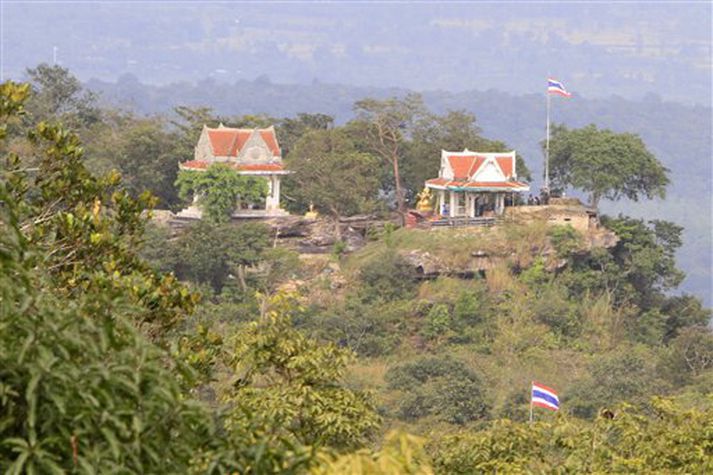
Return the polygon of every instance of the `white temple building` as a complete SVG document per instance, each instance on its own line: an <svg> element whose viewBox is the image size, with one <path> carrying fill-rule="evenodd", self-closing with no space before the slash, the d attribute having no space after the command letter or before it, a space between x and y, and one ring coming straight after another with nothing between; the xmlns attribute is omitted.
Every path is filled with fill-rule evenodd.
<svg viewBox="0 0 713 475"><path fill-rule="evenodd" d="M527 192L531 189L528 184L517 180L516 159L516 151L492 153L473 152L466 149L460 152L441 151L441 165L438 177L426 181L425 186L435 191L437 198L437 213L445 217L473 217L502 215L507 202L512 204L517 193Z"/></svg>
<svg viewBox="0 0 713 475"><path fill-rule="evenodd" d="M212 163L226 163L232 166L242 175L260 176L267 180L269 190L264 203L243 203L240 208L236 208L233 217L270 217L287 215L288 213L280 207L280 183L282 176L291 173L284 169L281 153L277 140L274 127L262 129L244 129L224 127L221 123L217 129L204 126L194 151L194 159L179 164L180 170L205 171ZM196 198L194 198L194 205L178 213L178 217L187 217L200 218L201 212L196 205Z"/></svg>

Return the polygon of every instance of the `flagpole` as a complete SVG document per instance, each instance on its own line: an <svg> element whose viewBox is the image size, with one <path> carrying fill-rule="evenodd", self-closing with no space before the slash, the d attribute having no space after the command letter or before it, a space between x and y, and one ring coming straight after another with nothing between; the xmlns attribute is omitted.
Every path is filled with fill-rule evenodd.
<svg viewBox="0 0 713 475"><path fill-rule="evenodd" d="M530 425L533 421L533 411L532 392L532 386L534 383L535 382L531 382L531 394L530 401L529 420Z"/></svg>
<svg viewBox="0 0 713 475"><path fill-rule="evenodd" d="M547 113L546 136L546 146L544 178L544 188L546 192L549 192L549 153L550 131L550 102L551 102L549 90L546 90L546 107Z"/></svg>

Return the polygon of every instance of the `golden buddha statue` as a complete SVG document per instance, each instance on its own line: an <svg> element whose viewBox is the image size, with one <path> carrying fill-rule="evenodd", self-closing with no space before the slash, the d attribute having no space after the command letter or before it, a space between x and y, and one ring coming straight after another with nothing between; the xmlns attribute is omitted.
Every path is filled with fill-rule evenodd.
<svg viewBox="0 0 713 475"><path fill-rule="evenodd" d="M432 197L430 188L425 187L417 196L418 199L417 204L417 210L420 212L429 212L433 211L433 207L431 201L432 201Z"/></svg>
<svg viewBox="0 0 713 475"><path fill-rule="evenodd" d="M310 219L317 219L318 215L318 212L314 210L314 206L312 202L310 202L309 208L309 212L305 213L305 218Z"/></svg>

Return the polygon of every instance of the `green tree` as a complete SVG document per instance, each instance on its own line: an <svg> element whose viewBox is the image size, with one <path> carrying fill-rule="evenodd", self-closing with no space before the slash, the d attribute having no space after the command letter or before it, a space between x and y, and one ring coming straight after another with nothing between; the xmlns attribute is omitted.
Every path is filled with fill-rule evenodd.
<svg viewBox="0 0 713 475"><path fill-rule="evenodd" d="M505 152L510 151L504 143L487 139L481 135L481 129L476 125L476 116L463 110L447 111L444 115L429 114L420 116L413 126L410 140L407 145L406 158L403 169L404 184L410 199L423 188L425 180L436 177L439 171L441 150L460 151L467 148L474 151L485 152ZM516 161L516 170L520 180L528 180L532 177L521 156L517 154Z"/></svg>
<svg viewBox="0 0 713 475"><path fill-rule="evenodd" d="M185 200L192 196L198 196L198 204L202 210L204 218L213 223L224 223L229 221L232 214L240 202L250 203L261 202L267 195L269 189L265 178L241 175L229 165L220 163L214 163L205 171L193 171L183 170L179 172L176 182L180 197Z"/></svg>
<svg viewBox="0 0 713 475"><path fill-rule="evenodd" d="M587 292L607 294L615 305L635 304L644 311L658 308L665 300L665 292L675 289L683 281L684 274L676 267L675 253L681 242L680 236L683 229L671 223L653 222L647 225L644 221L622 216L615 218L602 216L602 225L615 232L619 240L612 249L594 249L585 256L574 259L572 269L564 273L560 279L570 290L573 295L584 296Z"/></svg>
<svg viewBox="0 0 713 475"><path fill-rule="evenodd" d="M713 448L710 443L713 420L713 404L709 403L702 409L689 409L679 401L655 398L647 411L640 411L626 405L603 411L594 423L590 423L562 416L550 421L531 424L497 420L484 430L454 434L436 439L429 448L436 472L458 474L485 473L541 473L553 471L554 466L561 473L709 473L713 468Z"/></svg>
<svg viewBox="0 0 713 475"><path fill-rule="evenodd" d="M299 113L296 117L280 119L277 123L276 130L282 152L283 158L288 157L297 142L306 134L311 131L320 130L327 130L332 128L334 124L334 118L328 115L319 113L313 114L303 113Z"/></svg>
<svg viewBox="0 0 713 475"><path fill-rule="evenodd" d="M411 296L414 290L416 274L414 266L398 254L391 252L384 252L374 257L364 264L359 275L360 279L363 284L362 295L363 299L367 301L379 300L388 301Z"/></svg>
<svg viewBox="0 0 713 475"><path fill-rule="evenodd" d="M411 421L424 417L433 416L445 422L462 425L487 416L489 409L482 389L483 384L479 376L459 361L448 357L427 357L389 369L385 377L389 388L403 391L396 413L400 419Z"/></svg>
<svg viewBox="0 0 713 475"><path fill-rule="evenodd" d="M304 210L311 202L321 211L332 215L336 221L336 228L339 232L339 218L353 214L372 212L376 206L380 182L373 172L378 166L378 161L373 157L365 153L358 152L349 137L342 130L309 131L296 144L288 160L288 167L295 173L290 178L291 184L286 191Z"/></svg>
<svg viewBox="0 0 713 475"><path fill-rule="evenodd" d="M243 291L247 290L246 269L259 263L262 253L269 243L269 228L261 223L246 223L239 225L222 224L200 221L193 224L178 237L173 245L176 250L172 253L175 257L175 272L180 279L209 284L218 292L222 289L229 277L234 273L240 284Z"/></svg>
<svg viewBox="0 0 713 475"><path fill-rule="evenodd" d="M353 356L349 350L336 348L333 344L322 345L304 336L293 328L290 317L298 307L292 296L285 294L279 294L265 303L265 310L258 321L251 323L235 337L233 363L237 378L226 396L233 405L231 420L235 430L252 430L257 415L261 434L278 444L294 443L329 447L341 450L357 448L369 440L378 427L380 419L368 394L348 389L340 383Z"/></svg>
<svg viewBox="0 0 713 475"><path fill-rule="evenodd" d="M37 177L32 180L17 167L18 157L7 155L0 170L0 329L0 454L0 469L5 473L132 472L159 472L187 470L193 456L219 439L207 408L185 397L175 379L170 358L141 333L157 319L161 329L175 322L180 311L188 310L193 303L185 289L145 268L131 251L141 228L143 205L87 173L80 162L81 154L76 136L56 126L39 123L31 134L44 151ZM0 85L0 136L9 116L20 114L29 88L8 82Z"/></svg>
<svg viewBox="0 0 713 475"><path fill-rule="evenodd" d="M686 328L696 326L704 326L710 323L711 317L711 309L703 307L701 300L692 295L685 294L678 296L673 296L666 299L661 306L661 312L666 316L664 340L668 341L676 337L680 331Z"/></svg>
<svg viewBox="0 0 713 475"><path fill-rule="evenodd" d="M84 88L79 80L69 72L69 70L58 65L51 66L43 63L26 71L32 85L33 94L27 104L27 108L34 120L59 120L75 129L88 126L100 120L100 112L96 104L97 96Z"/></svg>
<svg viewBox="0 0 713 475"><path fill-rule="evenodd" d="M366 150L380 158L390 169L397 209L402 214L406 212L406 198L402 177L401 164L405 156L406 149L405 145L410 131L414 123L422 117L428 114L421 96L416 94L411 94L402 99L393 98L384 100L378 100L369 98L358 101L353 105L357 116L351 125L352 133L363 138Z"/></svg>
<svg viewBox="0 0 713 475"><path fill-rule="evenodd" d="M104 111L102 122L91 127L84 142L87 153L86 167L96 174L106 173L114 169L121 173L124 186L134 196L138 196L146 190L159 199L158 205L163 208L170 208L179 202L176 189L173 185L176 180L178 171L177 161L180 156L180 150L177 145L177 133L169 131L166 122L161 117L149 118L140 118L130 114L114 111Z"/></svg>
<svg viewBox="0 0 713 475"><path fill-rule="evenodd" d="M652 394L665 394L668 385L661 378L655 367L657 358L653 351L640 345L633 347L623 347L611 353L601 355L594 358L589 368L588 374L573 383L568 395L566 402L572 413L580 417L591 418L595 417L600 408L624 402L640 405L648 401Z"/></svg>
<svg viewBox="0 0 713 475"><path fill-rule="evenodd" d="M589 193L591 206L597 207L601 198L617 200L623 197L636 201L642 196L651 199L656 196L664 198L666 186L669 182L668 171L647 148L637 135L629 133L616 133L607 129L598 129L594 124L583 128L571 130L561 125L553 126L550 143L550 175L555 186L564 187L570 186Z"/></svg>
<svg viewBox="0 0 713 475"><path fill-rule="evenodd" d="M21 157L11 153L6 156L1 172L9 193L21 206L18 215L21 227L30 243L43 251L36 253L35 265L46 270L47 281L56 294L73 298L96 291L115 292L117 296L131 295L137 308L133 314L136 324L155 336L181 319L192 309L196 297L176 282L174 276L158 274L137 255L147 216L141 213L153 205L154 199L146 193L135 199L121 187L118 175L109 174L97 179L84 167L83 152L78 137L57 125L40 122L27 133L38 154L37 170L29 175L23 168ZM11 95L16 86L6 82L2 93ZM91 309L87 308L87 316L91 316Z"/></svg>

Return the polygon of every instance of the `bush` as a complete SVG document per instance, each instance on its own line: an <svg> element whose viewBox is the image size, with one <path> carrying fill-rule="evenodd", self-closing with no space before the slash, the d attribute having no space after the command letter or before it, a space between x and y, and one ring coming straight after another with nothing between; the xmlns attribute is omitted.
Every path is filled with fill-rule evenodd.
<svg viewBox="0 0 713 475"><path fill-rule="evenodd" d="M573 383L568 393L568 399L564 401L574 414L580 417L589 418L594 418L601 408L610 407L620 402L625 401L634 404L641 404L648 400L652 395L665 395L669 388L665 381L659 378L656 366L657 356L653 351L641 345L640 346L623 348L616 352L595 358L590 365L589 375Z"/></svg>
<svg viewBox="0 0 713 475"><path fill-rule="evenodd" d="M411 421L431 415L444 422L461 425L486 417L489 408L482 390L483 384L479 376L459 361L449 358L427 357L389 370L386 375L386 381L389 388L402 391L405 393L396 411L397 417L403 420Z"/></svg>
<svg viewBox="0 0 713 475"><path fill-rule="evenodd" d="M365 303L356 298L348 298L345 303L312 317L307 317L303 325L321 339L334 342L341 346L349 348L360 356L373 357L389 354L397 347L401 340L401 332L400 326L411 310L410 302L394 301L382 304L378 302L371 304Z"/></svg>
<svg viewBox="0 0 713 475"><path fill-rule="evenodd" d="M368 300L380 299L384 301L409 298L414 294L416 273L412 265L399 255L392 252L385 252L373 258L362 267L360 274L360 278L363 284L363 299Z"/></svg>
<svg viewBox="0 0 713 475"><path fill-rule="evenodd" d="M451 316L447 305L443 304L435 304L430 310L426 318L425 325L422 332L424 336L430 339L434 339L445 334L450 329L451 323Z"/></svg>
<svg viewBox="0 0 713 475"><path fill-rule="evenodd" d="M181 234L175 242L176 252L180 258L176 265L175 272L180 279L209 284L219 293L231 273L238 279L242 289L246 290L245 269L256 264L262 259L262 253L269 243L269 227L260 223L247 223L236 226L230 224L216 225L202 220L192 225Z"/></svg>
<svg viewBox="0 0 713 475"><path fill-rule="evenodd" d="M570 225L557 225L551 227L548 233L550 241L560 257L567 257L582 247L582 235Z"/></svg>

